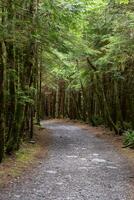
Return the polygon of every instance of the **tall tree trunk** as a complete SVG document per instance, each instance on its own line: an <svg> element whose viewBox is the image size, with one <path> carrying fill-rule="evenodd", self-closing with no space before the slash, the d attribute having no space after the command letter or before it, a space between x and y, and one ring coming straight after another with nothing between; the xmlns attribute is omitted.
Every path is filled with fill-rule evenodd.
<svg viewBox="0 0 134 200"><path fill-rule="evenodd" d="M4 156L5 139L5 134L4 119L4 68L2 55L3 55L2 47L2 43L0 43L0 162L1 162Z"/></svg>

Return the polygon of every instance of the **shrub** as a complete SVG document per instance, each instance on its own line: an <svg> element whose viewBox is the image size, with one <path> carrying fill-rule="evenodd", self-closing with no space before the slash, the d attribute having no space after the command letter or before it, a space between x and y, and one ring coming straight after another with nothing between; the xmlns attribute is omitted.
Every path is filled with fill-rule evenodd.
<svg viewBox="0 0 134 200"><path fill-rule="evenodd" d="M134 148L134 131L126 131L124 134L124 143L125 147L129 147Z"/></svg>

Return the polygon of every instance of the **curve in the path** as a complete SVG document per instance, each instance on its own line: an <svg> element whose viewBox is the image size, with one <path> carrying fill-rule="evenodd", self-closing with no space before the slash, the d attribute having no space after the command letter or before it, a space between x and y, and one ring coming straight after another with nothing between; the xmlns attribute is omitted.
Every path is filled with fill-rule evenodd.
<svg viewBox="0 0 134 200"><path fill-rule="evenodd" d="M43 161L40 166L35 169L26 178L14 183L7 189L1 191L0 196L0 200L70 200L133 200L133 197L131 197L132 192L132 186L129 178L133 175L131 170L128 166L128 164L125 159L118 154L114 149L114 147L103 140L95 137L94 135L88 133L87 131L72 125L60 123L53 123L49 122L42 122L43 126L44 126L51 130L53 134L53 144L50 146L49 157L48 159Z"/></svg>

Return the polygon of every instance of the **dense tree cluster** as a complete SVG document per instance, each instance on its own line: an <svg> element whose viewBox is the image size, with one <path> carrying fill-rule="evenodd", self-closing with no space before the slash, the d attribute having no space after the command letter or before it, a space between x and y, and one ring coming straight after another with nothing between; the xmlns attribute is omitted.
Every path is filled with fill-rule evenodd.
<svg viewBox="0 0 134 200"><path fill-rule="evenodd" d="M125 129L134 129L134 31L134 5L133 1L121 0L97 0L95 1L77 0L0 0L0 163L4 155L18 149L23 138L33 138L33 123L39 123L40 118L46 115L50 117L68 117L72 119L79 119L90 122L94 125L104 124L115 130L116 134Z"/></svg>
<svg viewBox="0 0 134 200"><path fill-rule="evenodd" d="M76 4L72 4L72 9L75 14L74 21L72 20L65 39L62 42L62 49L58 49L54 51L58 59L57 63L52 61L57 59L53 56L52 60L47 60L47 54L44 60L47 62L50 61L50 68L46 70L44 82L45 97L43 97L43 105L46 115L50 117L68 117L72 119L80 119L93 124L94 125L103 124L111 128L117 135L128 129L134 129L134 50L134 4L131 0L128 4L120 4L116 1L103 1L99 0L97 1L86 1L76 2ZM59 59L63 63L59 64Z"/></svg>
<svg viewBox="0 0 134 200"><path fill-rule="evenodd" d="M21 140L26 134L31 138L33 134L33 119L39 96L40 75L40 62L39 60L41 52L41 48L38 44L38 33L39 29L38 24L39 6L39 2L35 0L24 1L16 0L13 1L9 0L1 0L0 3L0 162L3 157L5 152L10 153L10 152L19 148Z"/></svg>

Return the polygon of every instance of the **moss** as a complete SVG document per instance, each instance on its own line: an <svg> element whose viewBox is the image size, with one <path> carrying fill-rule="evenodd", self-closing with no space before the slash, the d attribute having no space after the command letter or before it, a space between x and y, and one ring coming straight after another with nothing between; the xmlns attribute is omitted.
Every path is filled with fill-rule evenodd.
<svg viewBox="0 0 134 200"><path fill-rule="evenodd" d="M36 143L33 144L24 142L21 146L21 148L13 154L10 156L6 156L2 164L0 164L0 187L1 187L8 184L12 179L20 177L23 173L23 172L31 170L31 167L32 169L34 165L36 166L38 160L43 158L46 157L46 156L48 149L49 144L52 142L51 135L46 129L41 129L37 127L35 127L35 137Z"/></svg>
<svg viewBox="0 0 134 200"><path fill-rule="evenodd" d="M14 153L11 157L5 157L4 161L0 166L0 186L2 186L8 183L9 183L12 178L16 178L20 176L31 164L35 160L37 155L41 152L42 148L40 145L34 144L36 145L27 144L23 144L22 148L18 151Z"/></svg>

